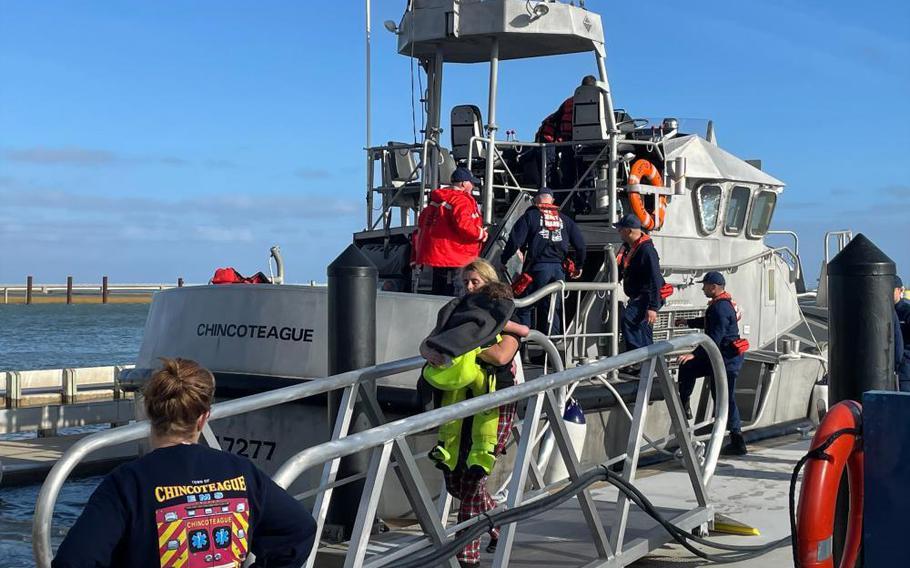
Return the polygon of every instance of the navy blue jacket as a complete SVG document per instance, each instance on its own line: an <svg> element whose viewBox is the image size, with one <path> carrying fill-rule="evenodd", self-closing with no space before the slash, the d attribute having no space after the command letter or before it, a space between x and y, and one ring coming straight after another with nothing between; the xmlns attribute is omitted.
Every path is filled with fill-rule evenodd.
<svg viewBox="0 0 910 568"><path fill-rule="evenodd" d="M660 271L659 257L653 242L649 240L641 244L630 261L628 268L624 269L621 265L619 276L623 283L623 289L630 301L638 300L647 301L647 309L656 311L663 305L663 301L660 297L660 289L665 283ZM631 249L630 245L624 244L623 249L627 256Z"/></svg>
<svg viewBox="0 0 910 568"><path fill-rule="evenodd" d="M506 245L501 256L501 261L503 265L520 249L525 252L525 270L530 270L535 264L548 263L554 263L561 264L568 255L570 243L575 252L574 260L578 267L583 266L586 254L585 245L581 232L575 222L564 214L559 213L564 227L560 230L550 231L543 226L541 213L536 207L532 207L516 222L511 231Z"/></svg>
<svg viewBox="0 0 910 568"><path fill-rule="evenodd" d="M312 547L315 536L315 521L300 504L245 458L199 445L182 444L158 449L116 469L104 479L89 499L83 512L62 543L52 564L53 568L86 568L111 567L158 568L177 558L206 557L227 564L235 550L253 552L256 556L255 567L301 567ZM165 542L159 548L159 538Z"/></svg>
<svg viewBox="0 0 910 568"><path fill-rule="evenodd" d="M742 364L744 356L736 354L735 348L731 345L732 341L740 338L735 308L730 300L719 300L711 303L706 310L704 317L688 319L687 323L688 327L701 328L717 345L724 359L725 365L728 371L732 369L738 370ZM700 347L695 351L697 356L707 356Z"/></svg>

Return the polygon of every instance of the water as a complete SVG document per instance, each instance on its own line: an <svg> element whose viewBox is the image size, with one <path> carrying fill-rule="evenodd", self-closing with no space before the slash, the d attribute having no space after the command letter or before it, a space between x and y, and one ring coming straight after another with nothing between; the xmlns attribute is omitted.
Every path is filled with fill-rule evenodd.
<svg viewBox="0 0 910 568"><path fill-rule="evenodd" d="M149 308L148 304L37 304L33 305L0 305L0 370L21 370L100 366L134 363L140 346L143 328Z"/></svg>
<svg viewBox="0 0 910 568"><path fill-rule="evenodd" d="M42 305L0 305L0 371L99 366L134 363L138 354L149 304L78 304L74 305L46 304ZM0 565L12 568L33 566L31 547L31 522L40 485L0 488ZM55 510L52 541L55 547L80 513L89 495L101 481L100 476L70 480L63 488Z"/></svg>

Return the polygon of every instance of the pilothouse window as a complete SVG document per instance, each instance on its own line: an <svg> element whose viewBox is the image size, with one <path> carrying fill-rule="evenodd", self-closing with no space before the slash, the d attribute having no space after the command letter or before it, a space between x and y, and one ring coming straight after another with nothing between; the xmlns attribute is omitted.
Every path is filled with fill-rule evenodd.
<svg viewBox="0 0 910 568"><path fill-rule="evenodd" d="M701 227L704 232L709 233L713 232L718 225L722 191L720 187L715 185L703 185L698 190L697 195Z"/></svg>
<svg viewBox="0 0 910 568"><path fill-rule="evenodd" d="M725 233L731 235L737 235L741 233L744 227L751 193L750 189L742 186L737 186L732 189L726 211L724 229Z"/></svg>
<svg viewBox="0 0 910 568"><path fill-rule="evenodd" d="M768 230L776 203L777 194L770 191L762 191L757 196L750 216L748 233L750 237L760 237L766 234Z"/></svg>

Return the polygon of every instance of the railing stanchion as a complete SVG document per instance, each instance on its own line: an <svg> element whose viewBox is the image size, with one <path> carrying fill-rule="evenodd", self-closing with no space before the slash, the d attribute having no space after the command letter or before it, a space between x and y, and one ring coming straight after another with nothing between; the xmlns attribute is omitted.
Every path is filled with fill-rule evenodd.
<svg viewBox="0 0 910 568"><path fill-rule="evenodd" d="M625 460L622 473L622 478L629 483L634 483L640 454L640 446L650 401L656 364L655 358L651 358L642 364L632 421L630 427ZM616 520L611 528L610 542L614 550L622 550L624 537L628 519L630 501L625 494L621 492L617 495Z"/></svg>
<svg viewBox="0 0 910 568"><path fill-rule="evenodd" d="M366 480L358 508L347 555L345 559L344 568L358 568L362 566L374 519L389 462L393 441L389 441L374 449L368 464Z"/></svg>

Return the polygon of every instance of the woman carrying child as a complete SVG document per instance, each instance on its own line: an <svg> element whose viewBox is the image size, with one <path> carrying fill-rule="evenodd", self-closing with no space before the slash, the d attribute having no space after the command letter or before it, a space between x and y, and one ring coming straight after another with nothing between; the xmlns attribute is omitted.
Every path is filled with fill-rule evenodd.
<svg viewBox="0 0 910 568"><path fill-rule="evenodd" d="M512 386L516 382L517 358L521 337L528 335L528 328L512 320L514 309L511 287L500 282L494 267L482 259L476 259L462 269L461 274L466 295L452 301L440 310L436 327L421 345L421 355L429 361L424 370L424 378L433 388L437 406L450 404ZM497 457L504 452L516 412L516 403L512 403L477 414L467 420L456 420L439 428L439 443L429 455L443 472L448 492L459 501L458 522L463 522L494 508L495 504L485 484ZM480 539L475 539L456 556L462 566L478 566L480 553ZM498 541L499 527L490 530L491 541L486 551L494 552Z"/></svg>

